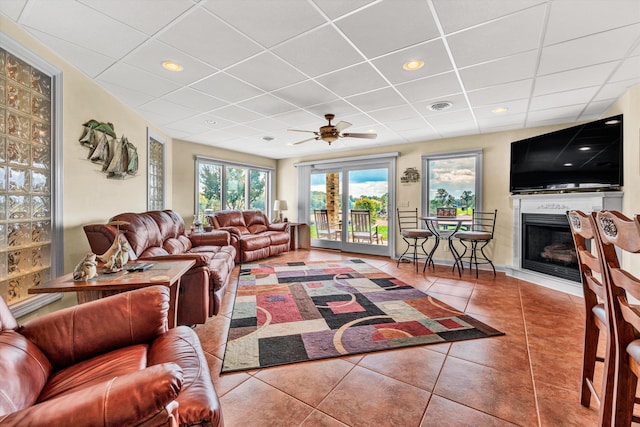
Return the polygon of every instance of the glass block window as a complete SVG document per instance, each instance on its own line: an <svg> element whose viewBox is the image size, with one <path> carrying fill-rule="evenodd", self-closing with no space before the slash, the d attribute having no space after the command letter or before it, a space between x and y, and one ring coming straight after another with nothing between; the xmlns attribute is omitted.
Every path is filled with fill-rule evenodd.
<svg viewBox="0 0 640 427"><path fill-rule="evenodd" d="M52 260L52 78L0 47L0 293L10 305L32 297L27 292L28 288L50 279Z"/></svg>
<svg viewBox="0 0 640 427"><path fill-rule="evenodd" d="M163 140L159 137L154 135L148 130L148 181L148 210L163 210L165 207L165 145Z"/></svg>

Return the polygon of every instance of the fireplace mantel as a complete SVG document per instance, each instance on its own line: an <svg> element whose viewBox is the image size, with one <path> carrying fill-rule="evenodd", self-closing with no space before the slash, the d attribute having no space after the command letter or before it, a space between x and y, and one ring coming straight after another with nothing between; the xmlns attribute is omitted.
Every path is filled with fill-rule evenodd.
<svg viewBox="0 0 640 427"><path fill-rule="evenodd" d="M579 210L588 213L605 209L610 210L621 210L623 193L619 191L611 191L609 192L585 192L515 195L511 196L513 208L513 262L511 268L507 270L507 274L534 283L575 295L582 296L582 286L578 283L532 271L522 268L522 213L557 214L565 215L568 210Z"/></svg>

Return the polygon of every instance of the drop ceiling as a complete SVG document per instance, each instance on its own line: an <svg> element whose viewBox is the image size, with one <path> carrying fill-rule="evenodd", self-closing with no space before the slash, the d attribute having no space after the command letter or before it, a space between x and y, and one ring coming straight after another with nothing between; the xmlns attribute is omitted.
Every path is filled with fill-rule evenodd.
<svg viewBox="0 0 640 427"><path fill-rule="evenodd" d="M626 89L640 83L640 0L630 0L168 0L2 0L0 12L171 137L178 139L279 159L369 147L438 140L442 138L588 120L600 117ZM353 124L348 132L378 132L376 140L343 138L329 146L323 140L290 145L313 135L286 131L290 128L316 130L325 123L325 112ZM403 64L410 60L422 60L425 66L415 71L404 71ZM179 72L166 71L160 63L173 60L184 68ZM429 106L446 101L452 104L447 110L433 111Z"/></svg>

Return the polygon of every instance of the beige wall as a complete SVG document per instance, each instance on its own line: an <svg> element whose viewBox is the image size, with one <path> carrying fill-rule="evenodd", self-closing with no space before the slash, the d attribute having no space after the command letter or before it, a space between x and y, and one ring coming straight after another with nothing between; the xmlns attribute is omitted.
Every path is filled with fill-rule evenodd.
<svg viewBox="0 0 640 427"><path fill-rule="evenodd" d="M257 156L179 140L174 140L172 153L173 161L175 166L172 172L173 190L173 204L172 208L182 215L187 225L191 224L195 210L195 156L198 156L250 165L266 167L275 169L278 161L271 159ZM277 172L275 178L278 179ZM279 197L277 193L275 197Z"/></svg>
<svg viewBox="0 0 640 427"><path fill-rule="evenodd" d="M60 146L63 153L63 169L54 171L62 174L63 183L62 192L63 200L64 272L70 272L74 266L90 249L82 228L84 224L107 221L112 215L126 211L141 211L146 210L147 166L146 130L150 124L74 68L52 53L35 39L15 26L12 22L0 16L0 27L4 33L24 47L62 71L62 140ZM82 131L82 124L90 119L112 122L118 136L125 135L137 147L140 167L137 176L124 180L110 180L100 171L98 166L85 159L89 151L77 141ZM75 303L75 294L66 294L62 302L52 305L58 307ZM172 182L168 178L168 205L171 206ZM171 140L156 128L152 128L159 134L166 137L168 144L167 151L171 153ZM167 155L168 171L172 166L172 157Z"/></svg>

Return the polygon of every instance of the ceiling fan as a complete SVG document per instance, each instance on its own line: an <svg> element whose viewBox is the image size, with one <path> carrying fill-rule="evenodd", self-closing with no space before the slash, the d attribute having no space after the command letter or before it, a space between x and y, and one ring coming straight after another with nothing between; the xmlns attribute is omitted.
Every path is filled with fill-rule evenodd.
<svg viewBox="0 0 640 427"><path fill-rule="evenodd" d="M374 133L343 133L342 131L353 125L351 123L343 121L338 122L336 125L332 125L331 121L335 118L334 114L325 114L324 118L328 121L327 125L320 127L319 131L300 130L294 129L288 129L289 131L300 132L306 132L315 134L314 137L293 143L292 146L313 140L322 140L330 144L340 138L356 138L375 139L378 135Z"/></svg>

